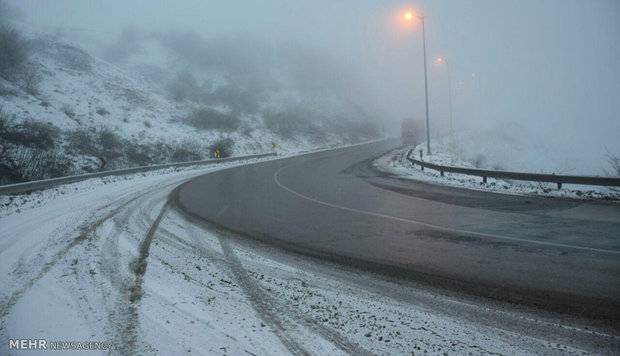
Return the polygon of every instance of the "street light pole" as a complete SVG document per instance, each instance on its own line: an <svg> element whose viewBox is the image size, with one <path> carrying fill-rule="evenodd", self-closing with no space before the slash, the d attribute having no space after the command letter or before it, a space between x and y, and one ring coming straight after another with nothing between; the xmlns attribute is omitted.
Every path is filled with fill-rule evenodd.
<svg viewBox="0 0 620 356"><path fill-rule="evenodd" d="M449 101L449 116L450 138L450 149L452 154L456 154L458 156L459 152L456 148L456 138L454 134L453 108L453 93L451 73L451 64L447 61L443 60L445 61L448 79Z"/></svg>
<svg viewBox="0 0 620 356"><path fill-rule="evenodd" d="M453 118L453 95L452 78L450 64L446 58L442 57L438 57L436 61L439 64L444 64L446 67L448 85L449 103L449 122L450 134L452 137L454 133Z"/></svg>
<svg viewBox="0 0 620 356"><path fill-rule="evenodd" d="M419 16L422 26L423 47L424 65L424 74L425 96L425 111L426 127L427 149L427 154L431 155L430 135L429 114L428 86L428 78L427 61L426 46L425 25L425 21L424 16Z"/></svg>

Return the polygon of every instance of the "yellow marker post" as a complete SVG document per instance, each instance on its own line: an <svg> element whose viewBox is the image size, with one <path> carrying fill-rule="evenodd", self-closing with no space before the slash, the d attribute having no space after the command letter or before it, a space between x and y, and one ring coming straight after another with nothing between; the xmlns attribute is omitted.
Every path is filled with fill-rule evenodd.
<svg viewBox="0 0 620 356"><path fill-rule="evenodd" d="M274 142L272 142L272 150L275 151L277 147L277 144Z"/></svg>

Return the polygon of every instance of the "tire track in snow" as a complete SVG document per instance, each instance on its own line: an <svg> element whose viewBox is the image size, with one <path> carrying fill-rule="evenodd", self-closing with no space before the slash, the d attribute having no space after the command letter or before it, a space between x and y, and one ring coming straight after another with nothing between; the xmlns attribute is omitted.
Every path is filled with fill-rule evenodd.
<svg viewBox="0 0 620 356"><path fill-rule="evenodd" d="M93 222L88 222L81 225L76 229L79 233L70 243L52 256L43 266L40 271L17 290L0 302L0 331L5 331L6 318L12 308L27 291L37 282L42 278L60 261L67 255L70 250L86 241L96 237L96 229L106 221L113 217L116 213L144 195L149 194L150 190L124 202L119 206ZM114 205L118 201L114 201L97 209L93 215Z"/></svg>
<svg viewBox="0 0 620 356"><path fill-rule="evenodd" d="M249 299L260 318L268 324L274 327L276 335L284 345L291 353L299 355L313 354L314 351L306 350L291 331L301 326L306 327L330 343L345 354L365 355L370 353L359 346L342 337L338 332L316 322L305 315L301 315L275 299L260 286L246 270L243 266L233 248L230 244L225 232L218 231L213 234L217 239L224 255L226 264L233 274L239 285ZM206 228L197 222L193 227L202 231ZM194 241L201 244L200 238L194 237ZM202 253L205 248L201 248Z"/></svg>
<svg viewBox="0 0 620 356"><path fill-rule="evenodd" d="M255 309L263 320L275 327L277 337L292 354L299 355L309 355L312 354L289 335L287 328L283 319L274 313L272 305L269 302L269 296L253 282L242 266L238 258L226 239L217 235L218 239L227 261L230 268L242 289L248 297Z"/></svg>
<svg viewBox="0 0 620 356"><path fill-rule="evenodd" d="M122 339L120 344L121 348L119 352L129 354L137 354L139 315L139 306L143 293L143 282L147 267L150 248L159 226L169 206L168 199L161 209L156 219L151 225L144 238L141 242L138 249L138 256L135 260L131 262L130 269L134 275L133 285L129 287L127 295L129 306L126 325L121 330L120 335Z"/></svg>

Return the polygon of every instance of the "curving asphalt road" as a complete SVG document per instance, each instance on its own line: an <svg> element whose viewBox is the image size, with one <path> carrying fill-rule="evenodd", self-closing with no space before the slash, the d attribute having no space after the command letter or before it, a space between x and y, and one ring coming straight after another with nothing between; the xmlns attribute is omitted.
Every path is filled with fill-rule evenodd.
<svg viewBox="0 0 620 356"><path fill-rule="evenodd" d="M176 204L187 214L216 225L293 251L425 283L433 286L500 300L525 304L559 312L608 320L616 325L620 317L620 205L616 204L504 195L438 186L388 176L372 169L371 160L395 146L395 142L376 143L270 161L227 169L199 177L182 185L175 193Z"/></svg>

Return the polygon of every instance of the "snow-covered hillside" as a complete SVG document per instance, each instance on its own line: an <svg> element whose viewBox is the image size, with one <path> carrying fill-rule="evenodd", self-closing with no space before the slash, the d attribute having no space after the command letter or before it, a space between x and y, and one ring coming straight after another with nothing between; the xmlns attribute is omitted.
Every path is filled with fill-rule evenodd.
<svg viewBox="0 0 620 356"><path fill-rule="evenodd" d="M205 158L212 155L216 148L232 155L267 152L273 149L282 152L298 152L320 147L337 145L373 137L372 129L369 135L351 135L337 125L327 128L320 124L300 125L299 118L291 116L306 116L302 120L314 121L314 116L329 116L332 112L327 109L322 112L298 105L282 111L282 97L296 96L294 91L274 90L271 95L258 98L259 107L255 110L239 110L236 106L243 98L243 93L252 94L252 88L243 88L242 92L230 93L212 86L210 100L194 100L184 97L175 97L170 92L171 81L177 80L176 85L191 85L187 81L179 83L179 73L175 70L166 71L165 64L155 65L146 61L144 52L130 61L114 64L90 54L75 43L50 34L26 32L25 38L31 51L29 65L33 72L33 88L0 77L0 118L2 122L2 140L3 152L0 164L0 180L4 183L137 165ZM227 74L216 67L196 74L213 85ZM43 161L35 167L22 167L25 162ZM323 102L318 102L313 108L323 109ZM35 141L42 139L47 143L41 145ZM301 131L290 125L304 126Z"/></svg>

